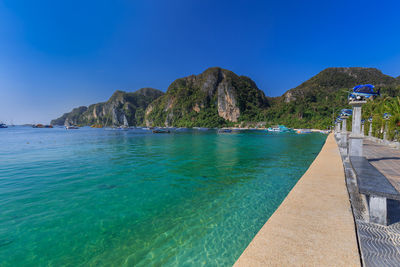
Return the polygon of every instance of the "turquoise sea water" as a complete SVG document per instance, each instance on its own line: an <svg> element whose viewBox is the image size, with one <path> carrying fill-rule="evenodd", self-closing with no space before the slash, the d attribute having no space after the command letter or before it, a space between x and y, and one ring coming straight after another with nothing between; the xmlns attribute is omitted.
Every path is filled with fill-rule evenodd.
<svg viewBox="0 0 400 267"><path fill-rule="evenodd" d="M0 266L218 266L231 266L316 157L327 137L323 134L267 134L261 131L252 131L229 134L219 134L214 131L192 131L167 134L155 134L142 130L117 131L83 128L78 130L52 129L34 129L26 127L14 127L0 130Z"/></svg>

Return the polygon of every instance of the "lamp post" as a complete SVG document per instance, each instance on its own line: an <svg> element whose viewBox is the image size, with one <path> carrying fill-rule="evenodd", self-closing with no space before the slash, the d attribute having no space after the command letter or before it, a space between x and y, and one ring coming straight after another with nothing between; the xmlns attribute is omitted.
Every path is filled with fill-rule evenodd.
<svg viewBox="0 0 400 267"><path fill-rule="evenodd" d="M369 124L369 131L368 136L371 137L372 137L372 124L373 118L371 117L370 116L368 120Z"/></svg>
<svg viewBox="0 0 400 267"><path fill-rule="evenodd" d="M349 94L349 103L353 108L352 134L350 134L349 155L352 156L363 156L363 134L361 134L361 124L362 105L366 103L368 100L372 100L376 97L380 95L379 90L376 93L374 90L374 86L369 84L359 85L353 88L353 92Z"/></svg>

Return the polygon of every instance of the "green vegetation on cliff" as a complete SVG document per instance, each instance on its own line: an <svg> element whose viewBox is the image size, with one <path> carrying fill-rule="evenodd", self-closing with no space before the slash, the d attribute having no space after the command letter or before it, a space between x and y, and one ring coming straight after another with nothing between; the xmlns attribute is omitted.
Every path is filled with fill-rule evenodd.
<svg viewBox="0 0 400 267"><path fill-rule="evenodd" d="M262 120L263 110L269 106L268 102L263 92L257 88L256 84L249 78L244 76L239 76L232 72L221 68L210 68L198 75L194 75L176 80L169 86L166 94L150 104L146 111L146 124L150 126L217 127L233 125L238 122L252 120Z"/></svg>
<svg viewBox="0 0 400 267"><path fill-rule="evenodd" d="M283 96L271 99L271 108L266 111L266 120L271 123L280 123L292 127L326 128L332 124L333 116L337 116L339 112L342 108L351 108L348 104L348 93L355 85L369 83L375 85L386 96L395 96L400 95L400 85L395 78L385 75L379 70L372 68L330 68L326 69L297 87L286 92Z"/></svg>
<svg viewBox="0 0 400 267"><path fill-rule="evenodd" d="M400 77L394 78L389 76L374 68L329 68L322 71L313 77L279 97L267 97L249 77L239 76L232 72L215 66L198 75L193 75L175 80L168 88L165 94L158 90L149 88L144 88L132 93L116 91L107 102L95 104L88 107L79 107L57 119L52 121L53 124L63 124L66 120L73 124L86 125L94 124L111 125L122 125L126 117L129 125L136 126L146 125L151 126L202 127L218 127L240 125L253 125L258 122L264 122L268 125L277 124L284 124L289 127L302 128L326 128L332 125L334 119L342 108L351 108L348 104L348 93L356 85L369 83L375 85L376 89L381 89L382 97L365 105L366 115L376 117L376 132L378 136L382 125L380 118L384 112L390 112L394 115L389 124L393 137L397 128L399 113L396 107L400 93Z"/></svg>
<svg viewBox="0 0 400 267"><path fill-rule="evenodd" d="M373 118L372 127L372 135L379 138L383 138L383 133L386 123L386 122L383 118L383 113L389 113L393 116L387 121L388 131L388 139L393 140L400 141L400 134L399 136L400 128L400 94L396 97L387 96L387 95L369 102L362 107L362 115L365 120L365 125L364 134L368 136L369 126L368 118L371 117Z"/></svg>
<svg viewBox="0 0 400 267"><path fill-rule="evenodd" d="M64 125L66 120L75 121L80 121L80 118L83 113L89 109L85 106L80 106L82 107L75 108L70 112L69 113L65 113L60 117L51 121L51 124L56 125Z"/></svg>
<svg viewBox="0 0 400 267"><path fill-rule="evenodd" d="M50 122L56 125L63 125L67 122L71 124L82 125L100 124L106 126L116 125L115 126L123 125L125 118L129 125L133 126L140 125L144 125L144 117L147 106L156 99L163 95L163 92L152 88L143 88L134 92L129 92L117 91L112 95L108 101L91 105L88 107L82 107L74 109L69 113L66 113L61 117Z"/></svg>

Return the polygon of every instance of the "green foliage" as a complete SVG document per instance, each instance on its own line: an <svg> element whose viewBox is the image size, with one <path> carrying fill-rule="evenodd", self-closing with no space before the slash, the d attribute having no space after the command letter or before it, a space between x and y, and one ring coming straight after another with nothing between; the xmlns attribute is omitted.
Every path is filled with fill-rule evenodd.
<svg viewBox="0 0 400 267"><path fill-rule="evenodd" d="M107 102L95 104L88 107L80 107L52 122L63 123L67 117L85 125L95 124L112 125L112 109L117 109L125 114L130 125L143 125L147 123L154 126L203 127L215 127L232 126L236 124L248 125L265 121L267 125L280 124L296 128L317 128L324 129L332 125L335 118L343 108L351 108L348 104L348 93L354 85L369 83L374 84L377 89L381 89L382 97L365 105L364 116L374 116L374 136L382 137L382 130L384 126L382 114L388 111L394 115L388 123L389 133L389 138L399 138L396 134L398 130L399 116L400 76L396 79L386 75L374 68L327 68L307 81L290 90L281 97L267 98L251 79L220 68L210 68L202 73L175 80L169 87L166 94L152 88L145 88L133 93L127 93L117 90ZM230 122L219 116L218 107L221 95L234 99L240 111L240 115L237 123ZM367 132L369 126L367 122L365 126ZM97 118L92 114L100 114ZM226 108L224 112L231 112ZM347 127L352 127L350 122Z"/></svg>
<svg viewBox="0 0 400 267"><path fill-rule="evenodd" d="M372 128L372 135L379 138L383 138L383 133L387 124L388 139L391 140L400 141L400 135L399 137L400 127L400 96L393 97L387 96L386 97L382 97L369 102L363 106L363 118L367 121L368 117L373 117ZM383 113L389 113L393 116L387 121L383 119ZM365 127L365 134L368 134L369 126L369 122L366 122Z"/></svg>
<svg viewBox="0 0 400 267"><path fill-rule="evenodd" d="M85 106L80 106L82 107L74 108L71 112L67 113L64 113L61 117L51 121L51 124L54 125L64 125L65 121L67 118L72 121L78 121L78 123L81 123L82 120L81 117L82 114L87 111L88 108Z"/></svg>
<svg viewBox="0 0 400 267"><path fill-rule="evenodd" d="M323 129L328 127L333 124L334 119L343 108L351 108L348 104L348 93L354 85L369 83L374 84L385 96L392 95L390 96L400 95L400 87L397 80L392 77L382 74L379 70L371 68L328 68L297 87L289 91L283 96L271 101L272 107L266 111L266 120L272 124L284 124L290 127L301 128L318 128Z"/></svg>
<svg viewBox="0 0 400 267"><path fill-rule="evenodd" d="M157 126L199 127L216 127L233 126L234 123L226 120L219 116L218 111L218 94L222 94L232 96L236 101L236 105L240 111L239 122L244 121L251 121L263 119L263 111L268 106L268 102L263 92L257 88L256 84L249 78L244 76L238 76L230 71L217 68L211 68L198 75L179 79L175 81L170 85L166 94L151 104L149 109L149 113L146 118L152 125ZM222 93L217 90L224 90Z"/></svg>
<svg viewBox="0 0 400 267"><path fill-rule="evenodd" d="M145 111L148 105L163 94L161 91L150 88L143 88L131 93L129 93L117 90L110 98L108 101L91 105L88 107L82 107L74 109L69 113L65 113L62 117L52 121L51 123L57 125L64 125L66 119L68 119L71 123L81 125L87 125L98 124L106 126L111 126L113 123L112 115L113 111L117 112L126 116L129 125L135 126L144 125Z"/></svg>

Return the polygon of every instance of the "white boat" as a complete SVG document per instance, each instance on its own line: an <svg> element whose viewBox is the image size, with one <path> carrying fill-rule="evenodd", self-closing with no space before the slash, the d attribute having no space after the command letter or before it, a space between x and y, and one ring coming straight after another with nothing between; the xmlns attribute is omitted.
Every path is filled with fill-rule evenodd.
<svg viewBox="0 0 400 267"><path fill-rule="evenodd" d="M289 132L290 130L290 129L283 125L278 125L276 126L267 128L266 131L271 132Z"/></svg>
<svg viewBox="0 0 400 267"><path fill-rule="evenodd" d="M70 123L68 119L66 120L64 125L67 130L75 129L79 129L79 127L75 126L70 124Z"/></svg>
<svg viewBox="0 0 400 267"><path fill-rule="evenodd" d="M75 126L66 126L64 127L68 130L75 129L79 129L79 127Z"/></svg>
<svg viewBox="0 0 400 267"><path fill-rule="evenodd" d="M266 130L269 132L280 132L280 128L278 127L270 127Z"/></svg>

